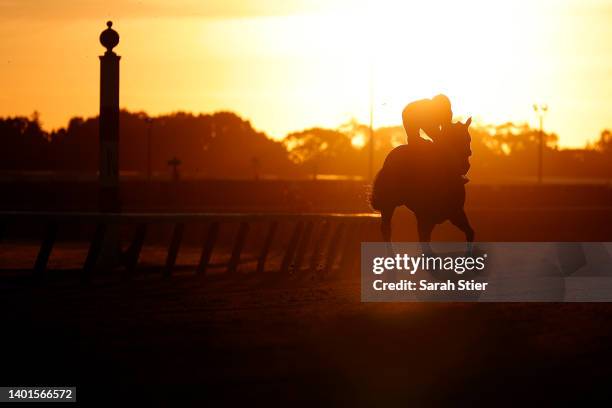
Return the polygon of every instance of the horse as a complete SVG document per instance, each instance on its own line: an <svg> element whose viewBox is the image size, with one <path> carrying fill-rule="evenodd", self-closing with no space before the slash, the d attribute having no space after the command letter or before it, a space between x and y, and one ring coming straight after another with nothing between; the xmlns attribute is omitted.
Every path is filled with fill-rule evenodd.
<svg viewBox="0 0 612 408"><path fill-rule="evenodd" d="M413 146L402 145L392 150L387 156L382 168L376 176L370 197L370 206L381 213L381 233L385 242L391 242L391 221L395 208L404 205L416 215L419 239L426 251L430 251L431 234L435 226L448 220L463 232L468 243L468 251L472 249L475 233L464 210L466 175L470 168L471 140L469 129L471 117L465 123L455 122L444 128L441 140L435 143L423 140Z"/></svg>

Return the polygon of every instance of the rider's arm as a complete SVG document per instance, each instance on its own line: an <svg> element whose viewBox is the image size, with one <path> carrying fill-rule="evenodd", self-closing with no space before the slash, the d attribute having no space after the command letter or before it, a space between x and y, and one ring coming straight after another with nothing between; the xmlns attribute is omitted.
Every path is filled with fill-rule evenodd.
<svg viewBox="0 0 612 408"><path fill-rule="evenodd" d="M427 126L421 129L427 134L428 138L429 137L435 142L439 141L441 136L441 130L439 126Z"/></svg>

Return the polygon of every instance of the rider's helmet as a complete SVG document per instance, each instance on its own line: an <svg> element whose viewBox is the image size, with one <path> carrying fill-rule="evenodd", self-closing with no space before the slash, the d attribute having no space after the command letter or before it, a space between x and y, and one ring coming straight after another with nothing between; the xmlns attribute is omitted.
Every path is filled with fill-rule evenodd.
<svg viewBox="0 0 612 408"><path fill-rule="evenodd" d="M440 94L433 97L432 100L437 112L439 112L441 123L450 123L452 119L452 112L450 99L444 94Z"/></svg>

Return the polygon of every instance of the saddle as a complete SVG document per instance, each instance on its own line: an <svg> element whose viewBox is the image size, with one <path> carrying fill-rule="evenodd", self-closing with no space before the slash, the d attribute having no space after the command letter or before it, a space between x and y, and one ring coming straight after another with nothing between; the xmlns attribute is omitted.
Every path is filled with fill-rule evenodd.
<svg viewBox="0 0 612 408"><path fill-rule="evenodd" d="M435 144L429 141L424 141L410 145L402 145L392 150L387 157L384 163L382 171L395 182L401 185L426 188L454 182L465 184L470 181L464 174L460 174L460 171L452 168L448 159L448 154L443 147Z"/></svg>

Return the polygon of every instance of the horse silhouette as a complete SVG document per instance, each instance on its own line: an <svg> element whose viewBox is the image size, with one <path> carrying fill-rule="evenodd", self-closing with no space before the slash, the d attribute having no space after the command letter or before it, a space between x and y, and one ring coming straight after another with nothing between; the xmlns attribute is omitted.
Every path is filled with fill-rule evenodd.
<svg viewBox="0 0 612 408"><path fill-rule="evenodd" d="M396 207L403 205L413 211L417 219L417 225L420 243L429 243L433 229L436 225L448 220L464 232L470 249L475 235L464 210L466 180L463 176L469 171L470 165L469 159L471 155L469 127L471 123L471 118L464 123L459 122L453 123L443 129L443 137L434 143L425 140L408 145L402 145L392 150L387 156L383 166L375 178L370 201L372 208L381 213L381 230L384 241L391 242L391 220ZM429 244L425 244L424 248L429 249Z"/></svg>

